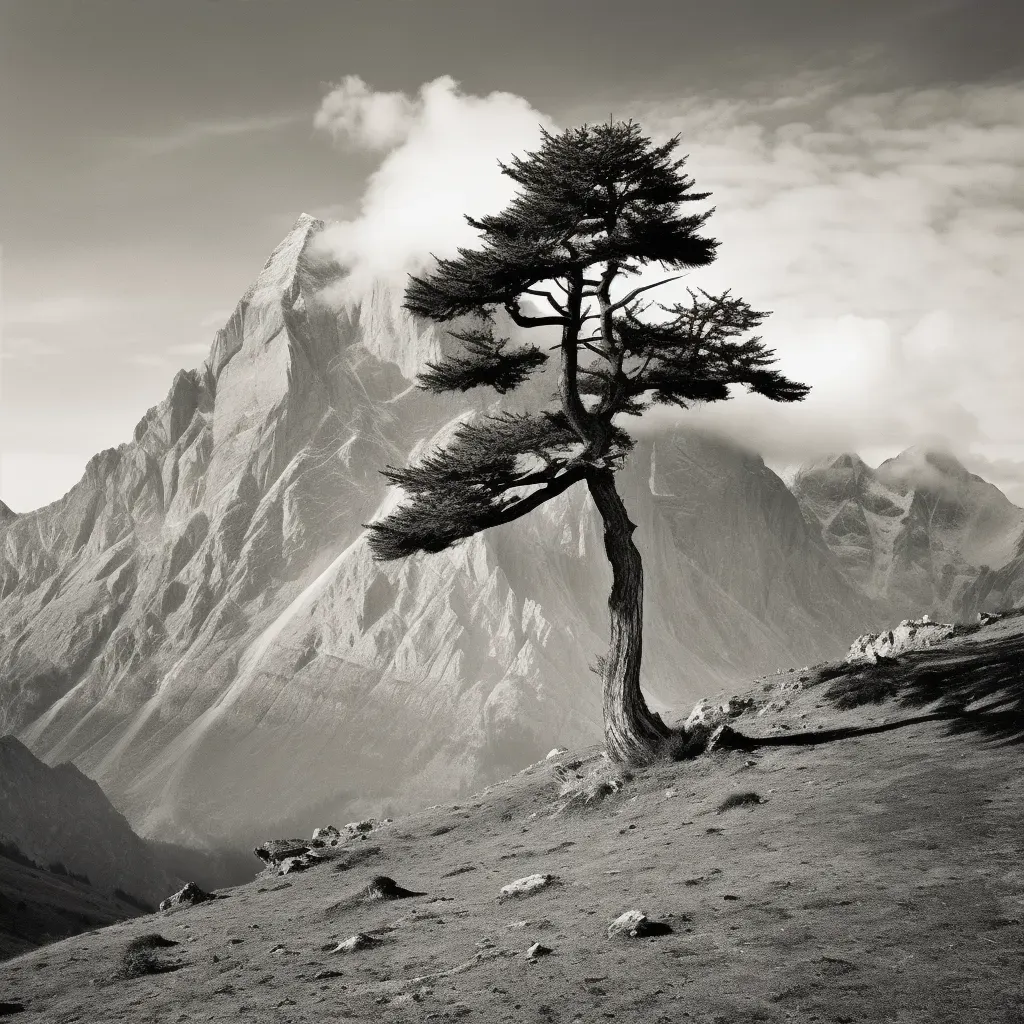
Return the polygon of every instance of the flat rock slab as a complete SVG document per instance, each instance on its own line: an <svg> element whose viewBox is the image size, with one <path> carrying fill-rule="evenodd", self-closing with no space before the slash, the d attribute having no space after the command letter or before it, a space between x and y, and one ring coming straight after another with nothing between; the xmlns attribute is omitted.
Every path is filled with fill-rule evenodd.
<svg viewBox="0 0 1024 1024"><path fill-rule="evenodd" d="M499 899L519 898L531 895L558 882L556 875L537 873L516 880L502 887L500 892Z"/></svg>
<svg viewBox="0 0 1024 1024"><path fill-rule="evenodd" d="M269 864L279 864L286 859L303 855L309 852L311 846L307 841L295 839L272 839L255 848L254 853L258 858Z"/></svg>

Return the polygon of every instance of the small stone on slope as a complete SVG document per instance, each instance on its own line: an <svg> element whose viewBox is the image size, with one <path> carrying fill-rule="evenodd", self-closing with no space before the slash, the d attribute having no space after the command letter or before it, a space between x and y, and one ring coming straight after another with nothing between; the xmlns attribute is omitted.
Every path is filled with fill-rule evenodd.
<svg viewBox="0 0 1024 1024"><path fill-rule="evenodd" d="M160 903L159 908L162 911L170 909L176 906L192 906L219 898L214 894L206 892L193 882L188 882L184 887Z"/></svg>
<svg viewBox="0 0 1024 1024"><path fill-rule="evenodd" d="M329 952L334 953L350 953L374 947L381 944L381 940L365 933L357 933L347 939L340 941L336 947Z"/></svg>
<svg viewBox="0 0 1024 1024"><path fill-rule="evenodd" d="M537 873L516 880L502 887L499 899L517 898L531 895L551 885L557 881L556 875Z"/></svg>
<svg viewBox="0 0 1024 1024"><path fill-rule="evenodd" d="M668 934L672 932L671 927L664 923L651 921L645 914L638 910L631 910L619 916L608 928L608 938L639 938L651 936Z"/></svg>

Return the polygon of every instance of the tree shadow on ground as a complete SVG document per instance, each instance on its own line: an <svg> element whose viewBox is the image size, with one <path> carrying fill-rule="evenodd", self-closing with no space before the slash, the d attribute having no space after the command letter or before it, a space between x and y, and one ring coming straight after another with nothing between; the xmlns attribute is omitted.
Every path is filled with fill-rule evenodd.
<svg viewBox="0 0 1024 1024"><path fill-rule="evenodd" d="M949 717L948 732L952 734L975 733L989 740L1010 743L1024 743L1024 633L1009 635L997 634L988 639L979 638L957 649L922 652L900 660L891 670L896 673L900 688L897 700L907 708L935 705L935 711Z"/></svg>
<svg viewBox="0 0 1024 1024"><path fill-rule="evenodd" d="M743 737L746 741L745 749L753 749L776 746L806 746L892 731L914 725L936 721L949 720L948 713L928 713L874 726L860 727L843 727L763 737Z"/></svg>
<svg viewBox="0 0 1024 1024"><path fill-rule="evenodd" d="M904 709L931 708L927 713L877 725L862 727L843 727L765 737L736 736L736 742L727 745L752 749L761 747L810 745L880 733L929 722L945 721L947 735L976 734L992 742L1015 744L1024 743L1024 633L996 634L989 638L979 637L954 648L915 652L869 665L839 666L825 678L837 679L824 698L844 708L891 701Z"/></svg>

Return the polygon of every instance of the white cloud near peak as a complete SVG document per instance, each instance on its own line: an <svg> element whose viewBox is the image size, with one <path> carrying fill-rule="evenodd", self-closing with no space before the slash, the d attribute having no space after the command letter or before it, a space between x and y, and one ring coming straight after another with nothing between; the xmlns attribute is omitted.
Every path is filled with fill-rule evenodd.
<svg viewBox="0 0 1024 1024"><path fill-rule="evenodd" d="M369 178L357 213L350 219L331 225L321 238L326 249L351 271L348 286L353 295L380 279L396 281L434 255L452 255L458 246L472 244L477 233L465 223L464 214L482 215L503 207L514 194L514 183L500 173L498 162L538 146L541 126L553 128L553 121L520 97L499 91L480 97L464 93L452 78L445 76L424 84L415 97L389 93L375 93L359 80L347 79L325 99L316 118L319 128L369 147L387 150Z"/></svg>
<svg viewBox="0 0 1024 1024"><path fill-rule="evenodd" d="M401 142L406 136L422 103L400 92L376 92L358 76L348 75L324 97L314 119L314 128L327 132L336 140L375 150L389 148Z"/></svg>
<svg viewBox="0 0 1024 1024"><path fill-rule="evenodd" d="M893 453L912 444L944 442L1004 465L1024 461L1024 416L1020 414L1019 388L1024 372L1018 297L1024 292L1024 85L974 86L841 97L829 84L815 81L751 99L691 97L621 109L658 141L678 133L698 190L711 192L716 211L706 230L722 242L717 262L656 293L660 302L683 299L685 287L730 288L770 315L761 332L779 354L781 370L813 386L807 401L786 407L750 395L685 413L686 419L721 431L759 450L777 466L841 449ZM500 174L497 161L537 148L540 125L554 130L553 120L513 94L466 95L450 77L427 82L415 96L374 92L358 79L326 98L317 119L322 131L383 154L367 183L357 214L324 233L325 246L351 271L347 288L356 295L381 278L402 284L407 273L476 240L463 216L497 212L512 198L515 184Z"/></svg>

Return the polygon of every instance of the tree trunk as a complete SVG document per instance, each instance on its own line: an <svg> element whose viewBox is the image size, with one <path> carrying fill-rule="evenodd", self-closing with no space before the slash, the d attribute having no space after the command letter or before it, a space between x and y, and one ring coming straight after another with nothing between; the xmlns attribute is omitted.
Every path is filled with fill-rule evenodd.
<svg viewBox="0 0 1024 1024"><path fill-rule="evenodd" d="M589 470L587 477L589 489L603 520L605 549L612 569L613 581L609 599L610 621L610 640L608 653L603 666L603 708L605 735L608 752L613 760L633 764L647 763L655 756L668 731L659 715L650 711L644 699L640 684L642 644L643 568L640 554L631 537L635 527L616 488L613 470Z"/></svg>

